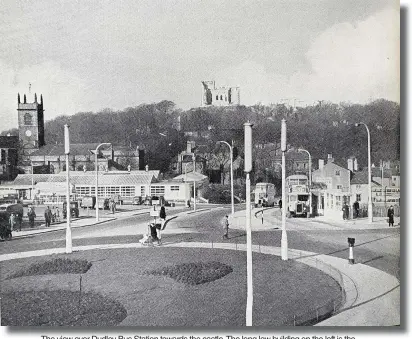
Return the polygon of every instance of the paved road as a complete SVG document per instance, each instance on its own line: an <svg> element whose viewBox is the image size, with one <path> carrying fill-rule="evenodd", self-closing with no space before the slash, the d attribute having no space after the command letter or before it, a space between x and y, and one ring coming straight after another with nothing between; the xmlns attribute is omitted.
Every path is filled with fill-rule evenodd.
<svg viewBox="0 0 412 339"><path fill-rule="evenodd" d="M290 248L330 255L346 259L348 255L347 237L356 237L355 256L355 261L380 269L399 278L400 252L400 229L365 230L319 229L311 230L306 227L301 230L297 227L293 227L288 233L288 243ZM222 226L221 221L226 214L230 213L230 207L221 207L211 206L210 209L192 214L186 214L184 208L168 208L167 213L169 220L163 233L163 242L197 241L206 242L222 242ZM108 222L98 225L74 229L72 233L74 246L111 243L127 243L136 242L146 230L145 226L150 222L151 216L147 215L133 216ZM65 231L57 231L49 233L36 235L0 243L0 254L65 246ZM253 232L252 239L253 243L269 246L280 246L281 233L275 224L274 228L266 231ZM231 229L229 242L245 243L245 231ZM306 225L308 221L304 219L297 219L292 221L295 226Z"/></svg>

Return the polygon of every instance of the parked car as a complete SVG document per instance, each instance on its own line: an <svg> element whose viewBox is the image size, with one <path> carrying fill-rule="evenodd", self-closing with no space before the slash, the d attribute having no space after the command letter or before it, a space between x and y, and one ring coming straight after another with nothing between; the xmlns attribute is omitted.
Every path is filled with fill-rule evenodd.
<svg viewBox="0 0 412 339"><path fill-rule="evenodd" d="M84 209L88 208L93 209L95 208L96 201L96 197L94 196L84 196L81 201L81 202L80 206Z"/></svg>
<svg viewBox="0 0 412 339"><path fill-rule="evenodd" d="M110 202L108 198L99 198L98 203L98 208L100 209L109 210L110 206Z"/></svg>
<svg viewBox="0 0 412 339"><path fill-rule="evenodd" d="M21 221L23 217L23 205L20 203L7 203L9 204L4 204L0 205L0 214L4 216L8 219L12 213L16 213L19 217Z"/></svg>
<svg viewBox="0 0 412 339"><path fill-rule="evenodd" d="M71 202L70 203L70 208L71 216L74 217L78 218L79 216L79 205L77 201L73 201ZM64 220L67 216L67 204L65 201L63 204L63 210L62 212Z"/></svg>
<svg viewBox="0 0 412 339"><path fill-rule="evenodd" d="M132 201L132 205L142 205L143 201L142 202L142 197L138 196L135 196Z"/></svg>
<svg viewBox="0 0 412 339"><path fill-rule="evenodd" d="M152 204L152 198L147 196L148 197L145 197L144 205L148 205L151 206Z"/></svg>
<svg viewBox="0 0 412 339"><path fill-rule="evenodd" d="M80 204L80 206L84 209L88 208L93 209L95 209L96 205L96 197L94 196L84 196ZM100 209L104 209L108 210L109 208L109 199L107 198L99 198L98 201L98 208Z"/></svg>

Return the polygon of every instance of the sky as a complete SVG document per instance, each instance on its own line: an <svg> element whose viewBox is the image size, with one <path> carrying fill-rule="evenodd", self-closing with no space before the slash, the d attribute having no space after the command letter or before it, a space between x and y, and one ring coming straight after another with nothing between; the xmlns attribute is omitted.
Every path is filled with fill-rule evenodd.
<svg viewBox="0 0 412 339"><path fill-rule="evenodd" d="M81 0L3 0L0 11L0 131L17 126L17 92L28 94L28 101L33 101L34 92L43 95L46 121L60 115L71 115L81 111L96 111L108 108L119 110L144 103L172 100L181 109L200 106L201 80L215 80L217 85L241 86L241 104L250 105L258 103L266 104L283 102L300 106L310 105L319 100L342 102L365 103L380 98L399 102L399 2L392 0L297 0L246 0L240 1L190 0Z"/></svg>

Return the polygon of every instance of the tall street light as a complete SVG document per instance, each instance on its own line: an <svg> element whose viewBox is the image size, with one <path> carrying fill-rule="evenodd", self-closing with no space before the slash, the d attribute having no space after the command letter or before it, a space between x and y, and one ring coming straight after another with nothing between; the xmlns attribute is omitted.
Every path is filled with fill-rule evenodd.
<svg viewBox="0 0 412 339"><path fill-rule="evenodd" d="M96 214L96 222L100 221L99 220L99 213L98 194L98 152L99 148L103 146L108 146L112 144L110 143L102 143L98 145L95 150L95 175L96 179L95 186L95 192L96 200L95 204Z"/></svg>
<svg viewBox="0 0 412 339"><path fill-rule="evenodd" d="M193 180L194 190L193 194L194 198L194 211L196 211L196 179L195 175L196 169L196 156L194 152L193 154L193 166L194 182Z"/></svg>
<svg viewBox="0 0 412 339"><path fill-rule="evenodd" d="M34 204L34 170L33 163L31 160L31 193L30 197Z"/></svg>
<svg viewBox="0 0 412 339"><path fill-rule="evenodd" d="M357 127L361 125L365 126L366 130L367 130L368 144L368 191L369 195L368 202L368 220L371 224L373 221L373 217L372 196L372 192L371 171L371 151L370 136L370 132L368 127L365 123L361 122L360 123L356 123L355 126Z"/></svg>
<svg viewBox="0 0 412 339"><path fill-rule="evenodd" d="M234 195L233 170L233 139L232 141L232 145L225 141L218 141L218 143L222 143L226 144L229 148L230 152L230 161L231 173L230 171L231 177L231 212L233 216L234 214Z"/></svg>
<svg viewBox="0 0 412 339"><path fill-rule="evenodd" d="M310 152L302 148L299 148L298 151L301 152L305 152L308 154L309 160L309 197L309 216L313 215L312 214L312 194L311 190L312 182L312 176L311 165L312 161L311 160L311 156Z"/></svg>
<svg viewBox="0 0 412 339"><path fill-rule="evenodd" d="M72 236L70 220L71 218L70 193L70 173L69 162L70 146L69 129L69 125L65 124L64 127L64 138L65 142L64 147L65 147L66 167L66 218L67 222L66 227L66 253L72 253Z"/></svg>
<svg viewBox="0 0 412 339"><path fill-rule="evenodd" d="M184 178L184 182L187 182L187 165L188 165L191 163L189 162L185 164L184 169L185 177Z"/></svg>
<svg viewBox="0 0 412 339"><path fill-rule="evenodd" d="M286 198L286 171L285 154L287 151L287 137L286 135L287 131L286 120L282 118L281 123L281 140L282 162L282 224L281 247L281 256L282 260L288 260L288 244L286 228L286 205L287 207Z"/></svg>
<svg viewBox="0 0 412 339"><path fill-rule="evenodd" d="M251 216L251 203L250 180L250 173L252 170L252 126L253 126L250 122L244 123L244 170L246 174L246 239L247 261L247 293L246 316L246 326L252 326L253 318L253 277L252 254L252 249Z"/></svg>

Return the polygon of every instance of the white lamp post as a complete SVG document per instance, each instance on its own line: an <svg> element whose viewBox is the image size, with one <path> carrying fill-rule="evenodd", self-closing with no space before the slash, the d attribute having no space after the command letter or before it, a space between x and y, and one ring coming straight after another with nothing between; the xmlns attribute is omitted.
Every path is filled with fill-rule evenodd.
<svg viewBox="0 0 412 339"><path fill-rule="evenodd" d="M95 176L96 178L95 189L96 203L95 201L96 217L96 222L100 221L99 220L99 213L98 194L98 151L101 146L108 146L112 144L110 143L102 143L98 145L95 150Z"/></svg>
<svg viewBox="0 0 412 339"><path fill-rule="evenodd" d="M312 161L311 160L311 156L310 152L304 149L300 148L297 150L300 152L305 152L308 154L309 160L309 197L309 214L311 217L312 213L312 195L311 191L312 181L312 176L311 165Z"/></svg>
<svg viewBox="0 0 412 339"><path fill-rule="evenodd" d="M70 193L70 175L69 162L70 146L69 129L69 125L65 124L64 127L65 152L66 160L66 218L67 222L66 227L66 253L72 253L72 240L70 220L71 218Z"/></svg>
<svg viewBox="0 0 412 339"><path fill-rule="evenodd" d="M31 175L32 173L31 180L31 193L30 197L34 204L34 170L33 163L31 160Z"/></svg>
<svg viewBox="0 0 412 339"><path fill-rule="evenodd" d="M365 123L361 122L362 123L356 123L355 126L357 127L361 125L364 125L367 131L368 141L368 191L369 195L368 202L368 220L371 224L373 221L373 217L372 196L372 192L371 171L371 151L370 136L370 132L368 127Z"/></svg>
<svg viewBox="0 0 412 339"><path fill-rule="evenodd" d="M286 120L282 118L281 125L281 140L282 162L282 225L281 248L281 256L282 260L288 260L288 244L286 228L286 205L287 207L286 198L286 186L285 188L286 180L286 171L285 154L287 150L286 133L287 129L286 128Z"/></svg>
<svg viewBox="0 0 412 339"><path fill-rule="evenodd" d="M247 258L247 293L246 316L246 326L252 326L253 318L253 273L252 260L251 217L251 210L250 173L252 170L252 127L253 125L249 122L244 124L244 170L246 173L246 224Z"/></svg>
<svg viewBox="0 0 412 339"><path fill-rule="evenodd" d="M196 157L194 152L193 155L193 168L194 180L193 182L194 186L194 190L193 194L194 198L194 211L196 211L196 180L195 176L196 168Z"/></svg>
<svg viewBox="0 0 412 339"><path fill-rule="evenodd" d="M233 173L233 142L232 140L232 145L225 141L218 141L218 143L222 143L226 144L229 148L230 152L230 165L231 171L230 169L231 179L231 210L232 216L234 213L234 192Z"/></svg>

